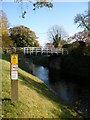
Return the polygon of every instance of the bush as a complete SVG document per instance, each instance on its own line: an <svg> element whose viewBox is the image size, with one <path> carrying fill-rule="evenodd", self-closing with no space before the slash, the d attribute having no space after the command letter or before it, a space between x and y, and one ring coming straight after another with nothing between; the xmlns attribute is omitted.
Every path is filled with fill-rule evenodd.
<svg viewBox="0 0 90 120"><path fill-rule="evenodd" d="M90 56L90 43L88 44L87 45L84 49L84 55L86 55Z"/></svg>
<svg viewBox="0 0 90 120"><path fill-rule="evenodd" d="M2 48L0 46L0 54L2 54Z"/></svg>

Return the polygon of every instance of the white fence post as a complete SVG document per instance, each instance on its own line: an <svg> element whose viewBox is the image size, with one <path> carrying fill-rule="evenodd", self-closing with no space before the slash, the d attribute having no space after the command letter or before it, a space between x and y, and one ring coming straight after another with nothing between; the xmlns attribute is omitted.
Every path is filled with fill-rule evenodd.
<svg viewBox="0 0 90 120"><path fill-rule="evenodd" d="M23 49L24 54L25 56L25 46Z"/></svg>
<svg viewBox="0 0 90 120"><path fill-rule="evenodd" d="M62 47L62 56L64 53L64 49Z"/></svg>
<svg viewBox="0 0 90 120"><path fill-rule="evenodd" d="M31 46L30 48L30 57L31 55Z"/></svg>
<svg viewBox="0 0 90 120"><path fill-rule="evenodd" d="M28 46L26 49L26 53L28 54Z"/></svg>
<svg viewBox="0 0 90 120"><path fill-rule="evenodd" d="M37 56L38 47L36 48L35 46L35 52Z"/></svg>

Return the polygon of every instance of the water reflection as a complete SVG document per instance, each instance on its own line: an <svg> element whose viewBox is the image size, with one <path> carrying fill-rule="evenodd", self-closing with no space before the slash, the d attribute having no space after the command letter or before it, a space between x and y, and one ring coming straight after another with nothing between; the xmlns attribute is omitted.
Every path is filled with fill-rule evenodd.
<svg viewBox="0 0 90 120"><path fill-rule="evenodd" d="M43 80L46 85L49 85L48 78L48 71L49 73L48 69L42 66L39 66L33 65L33 74L35 75L42 80Z"/></svg>
<svg viewBox="0 0 90 120"><path fill-rule="evenodd" d="M78 89L78 85L74 83L69 83L64 80L60 80L59 82L54 83L50 85L53 90L54 88L54 91L60 95L60 97L68 102L72 103L78 99L79 94Z"/></svg>
<svg viewBox="0 0 90 120"><path fill-rule="evenodd" d="M42 66L38 66L34 65L33 68L33 74L37 76L39 78L45 82L45 84L61 96L62 99L63 97L63 99L71 102L76 100L79 95L79 92L81 95L80 91L82 91L78 88L80 88L78 84L74 82L69 82L64 79L61 79L60 76L59 72L55 71L57 72L51 73L53 72L49 73L51 72L46 68Z"/></svg>
<svg viewBox="0 0 90 120"><path fill-rule="evenodd" d="M73 105L74 105L74 107L81 113L85 115L83 116L89 116L90 118L90 111L89 113L90 107L90 98L89 94L90 96L90 91L88 86L87 85L83 85L81 81L81 83L77 82L78 80L78 79L70 81L69 81L66 79L62 79L60 73L60 71L56 71L52 72L51 70L51 72L46 68L42 66L38 66L34 65L33 68L33 74L37 76L39 78L44 81L47 86L53 90L59 95L60 95L60 97L69 103Z"/></svg>

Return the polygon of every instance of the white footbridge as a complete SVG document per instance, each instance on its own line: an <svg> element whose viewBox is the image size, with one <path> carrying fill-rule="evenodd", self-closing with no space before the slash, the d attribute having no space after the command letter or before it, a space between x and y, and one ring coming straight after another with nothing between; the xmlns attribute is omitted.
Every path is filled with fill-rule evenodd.
<svg viewBox="0 0 90 120"><path fill-rule="evenodd" d="M32 54L37 55L48 55L53 54L51 55L55 54L59 55L57 54L63 54L61 55L66 54L68 54L68 50L65 48L56 48L52 47L54 48L44 47L24 47L23 49L24 55L27 54L34 55Z"/></svg>

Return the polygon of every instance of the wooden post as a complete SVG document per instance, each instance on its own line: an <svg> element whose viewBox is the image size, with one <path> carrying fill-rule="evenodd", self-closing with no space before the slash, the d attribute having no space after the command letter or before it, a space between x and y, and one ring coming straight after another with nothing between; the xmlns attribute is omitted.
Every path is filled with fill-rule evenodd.
<svg viewBox="0 0 90 120"><path fill-rule="evenodd" d="M18 100L18 55L16 54L12 54L11 57L11 66L10 67L11 71L10 69L11 73L11 100L15 101Z"/></svg>
<svg viewBox="0 0 90 120"><path fill-rule="evenodd" d="M11 80L11 100L15 101L18 100L18 80Z"/></svg>

